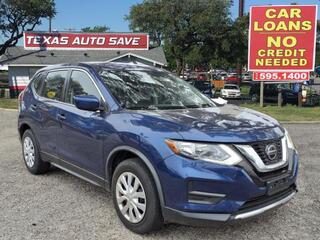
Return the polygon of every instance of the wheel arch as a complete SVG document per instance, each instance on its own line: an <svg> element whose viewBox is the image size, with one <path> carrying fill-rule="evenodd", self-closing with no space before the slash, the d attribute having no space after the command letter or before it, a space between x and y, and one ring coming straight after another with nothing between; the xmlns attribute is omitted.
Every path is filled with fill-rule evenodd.
<svg viewBox="0 0 320 240"><path fill-rule="evenodd" d="M18 129L20 138L21 140L24 133L26 130L31 129L31 127L26 123L24 123L20 125Z"/></svg>
<svg viewBox="0 0 320 240"><path fill-rule="evenodd" d="M161 206L162 208L165 204L164 201L164 197L159 177L153 166L148 158L142 153L138 150L134 148L127 146L119 146L112 150L107 157L105 173L108 187L110 189L113 172L116 166L122 161L131 157L138 157L146 166L150 172L154 180L159 198ZM127 154L128 157L124 158L120 158L120 160L121 161L117 160L117 156L119 156L119 154ZM116 165L114 164L116 161Z"/></svg>

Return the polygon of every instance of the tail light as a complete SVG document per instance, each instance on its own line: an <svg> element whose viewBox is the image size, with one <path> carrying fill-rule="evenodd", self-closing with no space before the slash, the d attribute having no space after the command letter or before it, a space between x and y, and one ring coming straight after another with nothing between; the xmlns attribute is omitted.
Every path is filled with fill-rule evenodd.
<svg viewBox="0 0 320 240"><path fill-rule="evenodd" d="M19 94L18 99L19 103L23 101L24 91L23 91Z"/></svg>
<svg viewBox="0 0 320 240"><path fill-rule="evenodd" d="M21 109L23 104L24 90L19 94L18 98L18 102L19 112Z"/></svg>

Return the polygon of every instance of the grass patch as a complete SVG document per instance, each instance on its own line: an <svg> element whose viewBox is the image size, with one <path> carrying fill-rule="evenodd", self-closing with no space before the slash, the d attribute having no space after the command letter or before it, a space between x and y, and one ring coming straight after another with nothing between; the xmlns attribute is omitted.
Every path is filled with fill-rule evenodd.
<svg viewBox="0 0 320 240"><path fill-rule="evenodd" d="M18 99L10 99L0 98L0 108L13 109L18 109Z"/></svg>
<svg viewBox="0 0 320 240"><path fill-rule="evenodd" d="M243 85L241 86L240 87L242 96L249 96L250 88L252 88L248 85Z"/></svg>
<svg viewBox="0 0 320 240"><path fill-rule="evenodd" d="M279 121L285 122L304 121L320 121L320 107L304 107L298 108L297 106L289 105L281 107L275 106L267 106L262 108L257 104L242 104L241 107L244 107L259 111L260 112L264 113L273 117Z"/></svg>

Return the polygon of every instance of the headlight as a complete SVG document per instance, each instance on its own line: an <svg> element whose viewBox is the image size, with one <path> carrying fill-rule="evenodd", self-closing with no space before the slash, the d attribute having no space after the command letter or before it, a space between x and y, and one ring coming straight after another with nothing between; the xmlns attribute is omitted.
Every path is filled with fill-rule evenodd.
<svg viewBox="0 0 320 240"><path fill-rule="evenodd" d="M287 130L285 129L284 128L285 132L285 136L288 148L295 150L295 146Z"/></svg>
<svg viewBox="0 0 320 240"><path fill-rule="evenodd" d="M222 144L212 144L198 143L182 141L170 140L166 140L165 142L172 151L176 154L184 156L191 159L207 161L227 165L234 165L242 160L241 156L234 150L230 147L226 145Z"/></svg>

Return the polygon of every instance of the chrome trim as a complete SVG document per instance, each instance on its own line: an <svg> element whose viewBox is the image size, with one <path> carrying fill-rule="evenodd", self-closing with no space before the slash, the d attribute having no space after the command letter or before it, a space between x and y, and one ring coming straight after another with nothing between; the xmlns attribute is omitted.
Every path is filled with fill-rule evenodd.
<svg viewBox="0 0 320 240"><path fill-rule="evenodd" d="M56 163L50 162L50 164L66 172L79 178L88 182L97 186L102 186L100 185L96 182L81 175L67 168L63 167L60 165Z"/></svg>
<svg viewBox="0 0 320 240"><path fill-rule="evenodd" d="M258 209L256 210L251 211L244 213L238 214L233 217L233 219L243 219L255 216L260 214L266 211L276 207L278 206L286 203L292 199L296 193L296 191L295 191L291 193L291 194L284 198L276 202L266 206Z"/></svg>
<svg viewBox="0 0 320 240"><path fill-rule="evenodd" d="M71 72L69 80L69 83L71 78L72 72L73 71L81 71L85 73L91 80L95 86L99 93L101 98L102 98L103 102L106 103L106 101L100 89L93 78L92 77L90 73L86 70L85 70L81 68L71 67L69 68Z"/></svg>
<svg viewBox="0 0 320 240"><path fill-rule="evenodd" d="M195 195L204 196L211 197L215 197L222 198L226 196L225 194L211 193L205 192L195 191L191 191L189 192L188 193L188 194Z"/></svg>
<svg viewBox="0 0 320 240"><path fill-rule="evenodd" d="M287 145L285 137L284 136L281 140L282 150L282 159L281 161L274 164L266 165L262 160L255 150L254 150L252 146L248 145L242 145L240 144L234 145L256 168L256 169L261 172L266 172L273 171L280 168L285 166L288 162Z"/></svg>
<svg viewBox="0 0 320 240"><path fill-rule="evenodd" d="M67 67L60 68L56 68L48 70L40 70L33 75L36 76L36 74L40 74L42 72L46 73L46 76L44 80L41 81L45 81L48 74L52 72L61 71L67 71L69 76L69 72L70 72L70 76L67 77L67 79L65 79L65 82L70 82L70 78L72 73L72 71L80 71L85 73L90 79L91 80L98 91L101 98L106 107L108 106L104 97L100 89L91 75L87 70L73 66L69 67L65 66ZM69 103L54 99L46 98L48 97L38 95L35 90L32 83L32 89L34 94L39 98L44 98L44 99L60 103L63 103L72 106L76 106L73 104ZM33 82L33 78L35 77L32 77L27 86L32 82Z"/></svg>

